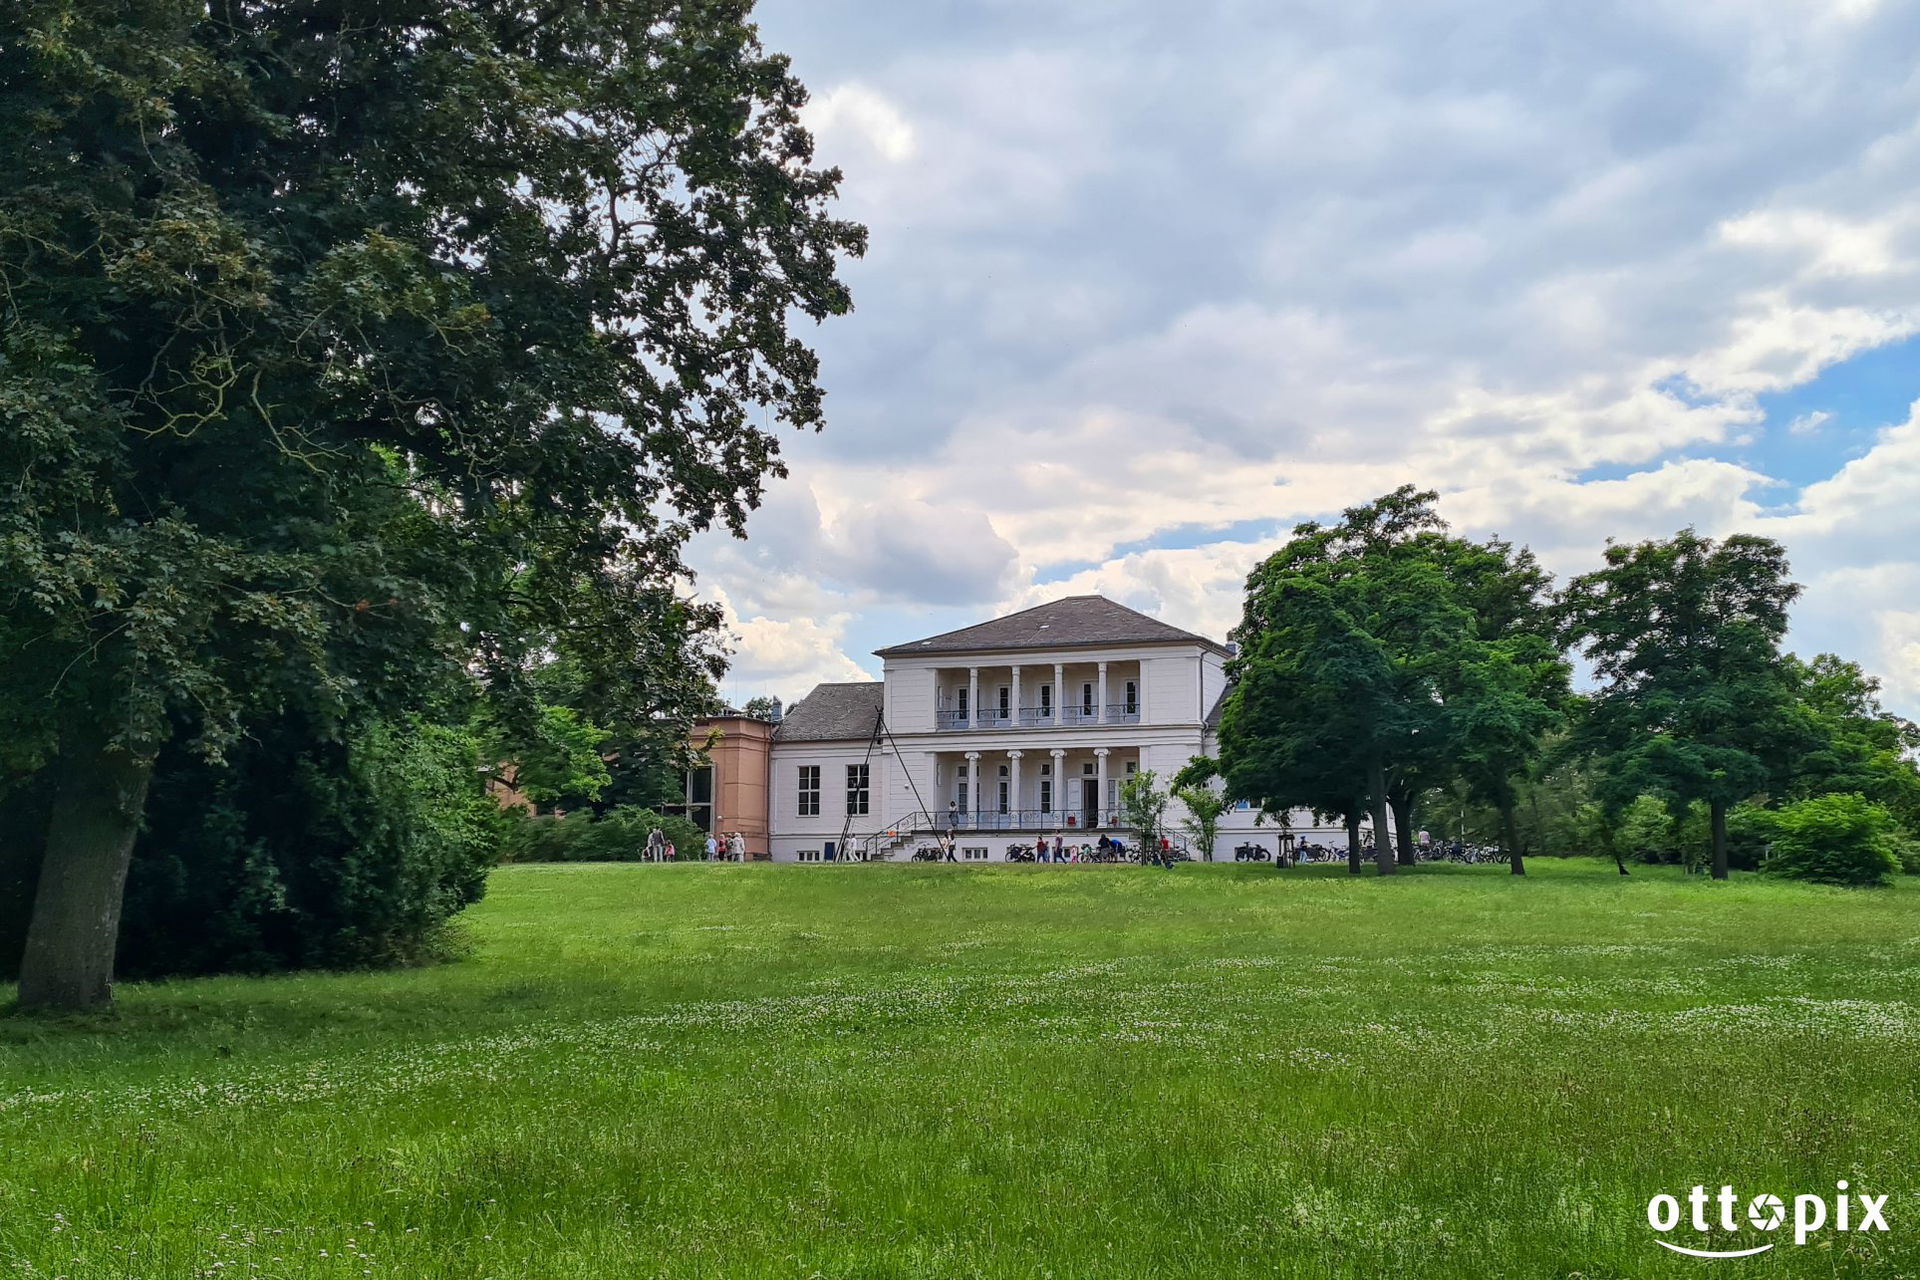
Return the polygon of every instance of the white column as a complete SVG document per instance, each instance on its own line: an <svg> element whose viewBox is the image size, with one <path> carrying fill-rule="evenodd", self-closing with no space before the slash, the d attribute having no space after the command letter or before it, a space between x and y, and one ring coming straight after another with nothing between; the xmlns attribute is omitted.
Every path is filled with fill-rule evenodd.
<svg viewBox="0 0 1920 1280"><path fill-rule="evenodd" d="M979 765L981 753L977 751L970 751L965 753L968 775L968 800L970 814L979 814L983 807L981 796L982 783Z"/></svg>
<svg viewBox="0 0 1920 1280"><path fill-rule="evenodd" d="M1057 827L1064 826L1065 815L1067 811L1064 766L1065 749L1054 748L1049 751L1051 762L1053 819ZM1056 686L1056 714L1060 705L1058 701L1058 686Z"/></svg>
<svg viewBox="0 0 1920 1280"><path fill-rule="evenodd" d="M1096 764L1096 823L1102 826L1106 825L1107 811L1107 760L1109 748L1095 748ZM1104 664L1102 664L1102 684L1104 688Z"/></svg>
<svg viewBox="0 0 1920 1280"><path fill-rule="evenodd" d="M1108 662L1102 661L1098 663L1096 721L1101 724L1105 724L1107 720L1108 687L1107 683ZM1101 797L1104 804L1104 790Z"/></svg>
<svg viewBox="0 0 1920 1280"><path fill-rule="evenodd" d="M1007 753L1010 764L1010 796L1009 807L1012 814L1017 815L1021 808L1021 763L1024 753L1019 750L1011 750ZM1010 819L1014 826L1020 825L1017 816Z"/></svg>
<svg viewBox="0 0 1920 1280"><path fill-rule="evenodd" d="M1013 719L1012 724L1017 727L1021 722L1022 691L1021 686L1021 666L1011 666L1011 712Z"/></svg>
<svg viewBox="0 0 1920 1280"><path fill-rule="evenodd" d="M968 728L977 727L981 721L981 714L979 700L979 669L975 667L969 667L969 677Z"/></svg>
<svg viewBox="0 0 1920 1280"><path fill-rule="evenodd" d="M1064 664L1055 663L1053 670L1054 674L1053 685L1053 699L1054 725L1067 723L1067 717L1064 709L1066 694L1064 679ZM1056 794L1059 790L1058 780L1056 776Z"/></svg>

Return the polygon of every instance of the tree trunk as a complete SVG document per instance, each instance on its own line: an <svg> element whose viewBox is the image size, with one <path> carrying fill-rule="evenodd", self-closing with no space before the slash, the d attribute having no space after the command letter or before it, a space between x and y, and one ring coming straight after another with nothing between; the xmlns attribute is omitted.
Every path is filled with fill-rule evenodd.
<svg viewBox="0 0 1920 1280"><path fill-rule="evenodd" d="M1414 866L1416 861L1413 840L1413 796L1409 793L1402 791L1388 797L1395 825L1395 844L1399 866Z"/></svg>
<svg viewBox="0 0 1920 1280"><path fill-rule="evenodd" d="M1377 752L1370 757L1368 783L1370 791L1376 866L1380 875L1393 875L1397 869L1388 822L1388 802L1386 794L1384 762Z"/></svg>
<svg viewBox="0 0 1920 1280"><path fill-rule="evenodd" d="M1521 876L1525 875L1524 858L1520 843L1514 804L1509 801L1501 805L1501 817L1504 835L1508 848L1511 875Z"/></svg>
<svg viewBox="0 0 1920 1280"><path fill-rule="evenodd" d="M1630 874L1623 857L1616 848L1613 853L1619 873L1623 877L1631 875Z"/></svg>
<svg viewBox="0 0 1920 1280"><path fill-rule="evenodd" d="M1716 799L1710 802L1712 857L1712 879L1725 880L1729 878L1729 860L1727 838L1727 806L1725 801Z"/></svg>
<svg viewBox="0 0 1920 1280"><path fill-rule="evenodd" d="M92 747L62 755L52 767L60 772L48 826L44 858L20 969L19 1004L26 1010L77 1011L105 1006L111 1002L111 985L126 876L152 772L152 762L137 759L123 750Z"/></svg>
<svg viewBox="0 0 1920 1280"><path fill-rule="evenodd" d="M1356 801L1355 807L1349 810L1345 816L1348 841L1348 865L1350 874L1357 875L1361 874L1362 858L1359 832L1360 814Z"/></svg>

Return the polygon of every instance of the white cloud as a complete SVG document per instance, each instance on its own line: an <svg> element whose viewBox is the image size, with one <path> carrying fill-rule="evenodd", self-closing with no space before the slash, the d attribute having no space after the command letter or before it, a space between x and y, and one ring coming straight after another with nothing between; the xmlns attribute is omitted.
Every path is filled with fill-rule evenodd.
<svg viewBox="0 0 1920 1280"><path fill-rule="evenodd" d="M847 169L845 212L872 225L873 253L850 272L860 311L821 330L830 429L793 443L794 476L753 524L753 542L706 552L705 574L763 618L858 616L875 605L965 604L982 614L1071 590L1102 590L1214 635L1231 623L1243 574L1271 542L1246 533L1332 512L1410 481L1437 488L1458 527L1528 540L1563 573L1590 567L1605 539L1754 528L1784 537L1808 586L1798 631L1884 664L1906 655L1913 624L1900 596L1859 593L1861 575L1905 574L1920 475L1902 427L1798 497L1768 476L1765 398L1920 330L1920 87L1906 55L1920 38L1920 10L1866 0L1467 6L1320 0L1287 7L1078 0L915 9L866 0L764 0L761 26L820 93L808 111L825 161ZM1788 426L1819 445L1824 409ZM1192 549L1141 549L1175 530Z"/></svg>
<svg viewBox="0 0 1920 1280"><path fill-rule="evenodd" d="M850 138L863 142L886 161L897 164L910 159L916 151L916 134L912 125L896 105L880 93L858 83L841 84L809 103L802 113L803 121L822 143L830 148Z"/></svg>
<svg viewBox="0 0 1920 1280"><path fill-rule="evenodd" d="M791 615L775 618L762 615L740 617L723 589L710 588L708 594L726 607L733 654L723 693L735 706L754 696L770 694L790 703L821 682L863 680L873 678L844 654L842 645L849 614L843 613L824 616Z"/></svg>

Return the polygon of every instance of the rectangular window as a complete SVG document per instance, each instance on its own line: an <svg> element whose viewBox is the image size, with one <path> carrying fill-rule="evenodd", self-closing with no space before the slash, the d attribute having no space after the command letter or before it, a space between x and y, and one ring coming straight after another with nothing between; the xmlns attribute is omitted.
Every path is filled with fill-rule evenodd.
<svg viewBox="0 0 1920 1280"><path fill-rule="evenodd" d="M802 862L817 862L822 860L821 850L817 849L802 849L797 852L797 859Z"/></svg>
<svg viewBox="0 0 1920 1280"><path fill-rule="evenodd" d="M1138 698L1138 689L1137 682L1129 679L1125 684L1125 713L1131 715L1138 714L1139 709Z"/></svg>
<svg viewBox="0 0 1920 1280"><path fill-rule="evenodd" d="M1043 777L1040 781L1038 799L1040 812L1049 815L1052 811L1052 782L1049 778Z"/></svg>
<svg viewBox="0 0 1920 1280"><path fill-rule="evenodd" d="M988 859L989 850L985 847L962 847L962 853L963 859L969 861L980 861Z"/></svg>
<svg viewBox="0 0 1920 1280"><path fill-rule="evenodd" d="M967 810L969 797L968 784L963 781L957 784L956 799L957 808L963 812Z"/></svg>
<svg viewBox="0 0 1920 1280"><path fill-rule="evenodd" d="M1009 813L1010 793L1010 781L1002 779L998 785L998 813L1003 814Z"/></svg>
<svg viewBox="0 0 1920 1280"><path fill-rule="evenodd" d="M1095 700L1095 685L1091 683L1083 683L1082 694L1082 714L1086 717L1094 716Z"/></svg>
<svg viewBox="0 0 1920 1280"><path fill-rule="evenodd" d="M820 765L803 765L798 767L797 813L801 816L818 816L820 812Z"/></svg>
<svg viewBox="0 0 1920 1280"><path fill-rule="evenodd" d="M664 812L687 819L703 832L713 830L713 786L714 770L710 764L689 769L686 774L682 801L662 806Z"/></svg>
<svg viewBox="0 0 1920 1280"><path fill-rule="evenodd" d="M869 813L869 765L863 764L846 766L846 794L847 814L855 816L863 816Z"/></svg>
<svg viewBox="0 0 1920 1280"><path fill-rule="evenodd" d="M1039 688L1039 705L1040 713L1043 718L1050 718L1052 714L1052 700L1053 690L1051 684L1042 684Z"/></svg>
<svg viewBox="0 0 1920 1280"><path fill-rule="evenodd" d="M1008 718L1011 702L1009 686L1000 686L997 691L997 697L999 718L1003 720Z"/></svg>
<svg viewBox="0 0 1920 1280"><path fill-rule="evenodd" d="M956 690L956 703L959 716L963 721L966 717L969 709L969 689L963 686Z"/></svg>

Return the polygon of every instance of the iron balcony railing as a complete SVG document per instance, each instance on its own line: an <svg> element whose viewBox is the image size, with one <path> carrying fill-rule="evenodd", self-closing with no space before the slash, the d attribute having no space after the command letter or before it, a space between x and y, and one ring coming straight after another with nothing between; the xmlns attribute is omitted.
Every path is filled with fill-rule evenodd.
<svg viewBox="0 0 1920 1280"><path fill-rule="evenodd" d="M974 715L959 709L944 709L936 711L936 727L941 730L990 730L1017 727L1080 727L1101 724L1139 724L1141 719L1138 702L1108 704L1106 717L1103 722L1095 708L1084 704L1069 704L1056 707L1021 707L1016 716L1012 710L995 707L984 708Z"/></svg>
<svg viewBox="0 0 1920 1280"><path fill-rule="evenodd" d="M1082 810L1034 809L999 811L994 809L972 810L953 809L935 813L919 811L900 819L888 830L901 834L926 832L937 833L952 830L958 832L1004 830L1045 831L1066 830L1097 830L1119 826L1119 813L1110 810L1092 813Z"/></svg>

